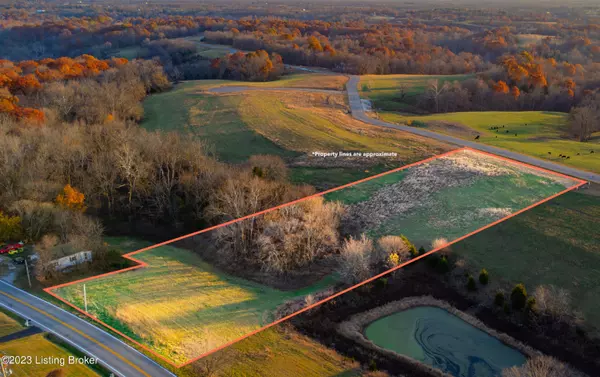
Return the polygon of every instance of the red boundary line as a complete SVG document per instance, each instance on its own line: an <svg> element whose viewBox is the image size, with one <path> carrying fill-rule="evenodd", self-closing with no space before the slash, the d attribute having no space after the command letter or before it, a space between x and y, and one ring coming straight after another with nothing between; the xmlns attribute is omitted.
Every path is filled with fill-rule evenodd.
<svg viewBox="0 0 600 377"><path fill-rule="evenodd" d="M276 325L359 287L369 283L428 256L448 246L458 242L551 200L561 195L585 185L587 181L504 157L467 147L464 147L447 152L385 172L315 194L280 205L249 215L214 226L182 236L131 252L122 256L138 264L134 266L46 288L44 291L64 303L86 316L101 324L107 328L176 368L180 368ZM52 291L59 288L99 278L140 268L147 267L147 263L133 257L133 255L159 247L251 218L259 216L312 198L321 196L374 179L460 152L466 150L486 155L530 168L566 178L579 183L496 221L458 238L444 245L429 251L408 261L334 294L306 307L273 322L203 354L180 364L176 364L171 360L142 344L62 298Z"/></svg>

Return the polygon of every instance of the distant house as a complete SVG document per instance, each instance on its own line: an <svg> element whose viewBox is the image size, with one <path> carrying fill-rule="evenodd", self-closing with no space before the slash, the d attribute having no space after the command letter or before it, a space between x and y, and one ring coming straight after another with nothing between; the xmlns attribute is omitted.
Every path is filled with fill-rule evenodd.
<svg viewBox="0 0 600 377"><path fill-rule="evenodd" d="M88 262L92 261L92 251L82 251L77 253L54 260L49 263L52 265L54 265L56 270L60 271Z"/></svg>

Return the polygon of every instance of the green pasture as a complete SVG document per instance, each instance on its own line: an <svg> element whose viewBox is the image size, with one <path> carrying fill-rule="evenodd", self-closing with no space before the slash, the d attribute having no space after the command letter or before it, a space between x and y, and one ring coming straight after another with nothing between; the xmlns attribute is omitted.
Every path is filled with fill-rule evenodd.
<svg viewBox="0 0 600 377"><path fill-rule="evenodd" d="M192 81L181 83L169 92L149 96L144 102L144 118L140 126L150 130L176 131L205 140L208 151L214 152L220 160L235 163L244 162L251 156L257 154L276 155L289 160L313 151L345 151L349 150L398 152L398 162L389 168L408 162L412 162L445 151L448 147L443 144L399 131L386 130L354 120L340 108L346 102L342 94L264 91L252 91L224 94L213 94L205 92L213 87L246 85L262 87L297 87L336 88L344 84L336 75L298 74L287 76L279 81L268 83L251 83L217 80ZM370 176L370 171L381 172L376 168L334 168L330 170L307 167L292 168L292 177L295 182L313 184L320 187L329 187L350 182L347 178Z"/></svg>
<svg viewBox="0 0 600 377"><path fill-rule="evenodd" d="M580 142L566 137L566 131L568 114L555 112L528 111L530 112L472 112L437 114L422 116L405 115L385 112L379 114L381 119L390 122L400 124L408 124L411 120L413 126L424 127L433 131L471 140L480 135L478 141L483 143L563 164L577 168L594 172L600 172L600 131L588 142ZM498 130L490 129L499 126ZM564 155L570 158L558 157Z"/></svg>
<svg viewBox="0 0 600 377"><path fill-rule="evenodd" d="M236 339L272 322L272 313L275 308L290 299L301 298L333 284L333 277L327 278L317 284L294 291L282 291L229 275L217 270L190 251L169 246L164 246L137 254L136 258L148 263L148 267L121 274L117 274L86 282L89 313L163 355L177 362L182 362ZM83 309L83 284L76 284L55 290L61 297Z"/></svg>
<svg viewBox="0 0 600 377"><path fill-rule="evenodd" d="M269 154L284 157L293 157L298 155L292 151L286 150L267 138L256 132L245 123L239 113L239 109L244 96L218 96L202 93L203 82L199 88L196 82L186 82L177 86L174 90L148 97L144 102L144 111L145 115L141 125L150 130L176 131L185 134L191 134L206 141L208 150L215 153L219 158L229 162L242 162L248 159L252 154Z"/></svg>
<svg viewBox="0 0 600 377"><path fill-rule="evenodd" d="M68 357L72 355L68 350L48 340L44 334L33 335L3 343L0 344L0 353L4 355L21 356L30 356L35 359L48 358L63 359L68 360ZM101 375L86 365L78 364L66 364L62 366L58 363L50 363L46 364L33 362L10 366L13 371L13 376L20 376L43 377L53 370L62 369L65 377L97 377Z"/></svg>
<svg viewBox="0 0 600 377"><path fill-rule="evenodd" d="M360 77L360 81L358 87L361 97L370 99L373 103L374 109L385 111L410 111L414 106L416 102L417 96L423 93L431 80L439 80L440 86L445 82L462 81L476 76L472 74L454 75L418 75L395 74L391 75L364 75ZM401 99L401 87L405 88L405 97Z"/></svg>
<svg viewBox="0 0 600 377"><path fill-rule="evenodd" d="M292 183L301 184L309 182L313 185L320 191L341 186L348 183L353 182L381 173L397 168L398 166L391 163L387 164L378 164L365 169L354 167L294 167L290 168L290 173L289 178Z"/></svg>
<svg viewBox="0 0 600 377"><path fill-rule="evenodd" d="M285 329L279 326L259 333L237 343L220 352L226 353L226 363L220 376L245 377L273 377L288 376L323 377L353 377L364 376L359 363L343 356L315 341L290 329ZM217 353L216 357L224 358Z"/></svg>
<svg viewBox="0 0 600 377"><path fill-rule="evenodd" d="M347 76L333 74L315 73L294 73L282 76L280 79L274 81L258 82L223 80L210 80L192 81L197 89L207 89L219 87L232 86L254 87L261 88L293 88L316 89L334 90L341 91L345 90L345 85L348 80Z"/></svg>
<svg viewBox="0 0 600 377"><path fill-rule="evenodd" d="M427 175L426 171L415 173L413 168L393 173L338 191L326 195L327 200L336 200L348 205L367 204L365 211L373 211L373 217L382 216L386 218L378 223L368 225L364 232L375 238L387 235L397 235L402 234L408 237L418 248L422 246L428 251L431 247L431 243L435 238L456 239L565 189L565 185L551 178L539 175L531 171L522 171L515 164L510 171L489 175L479 175L471 180L447 187L436 187L435 180L430 182L422 181L423 189L431 192L427 196L420 195L413 197L406 195L414 186L405 184L407 180L420 179L414 174ZM396 202L381 206L372 198L384 190L397 184L400 190L385 195L398 195ZM401 205L412 200L422 200L418 204L405 210L399 210L397 214L387 216L387 212L394 212L394 205ZM458 170L438 173L443 176L462 173ZM495 164L500 168L506 166L502 160L496 160ZM441 158L427 164L434 165L441 163Z"/></svg>
<svg viewBox="0 0 600 377"><path fill-rule="evenodd" d="M125 58L129 60L133 60L137 58L142 50L143 48L140 46L132 46L130 47L126 47L113 50L108 54L109 56L120 57Z"/></svg>
<svg viewBox="0 0 600 377"><path fill-rule="evenodd" d="M591 189L581 189L563 195L522 214L466 239L452 246L453 252L466 258L476 271L483 267L489 271L491 279L499 279L511 284L524 283L528 291L532 293L539 284L551 284L568 290L571 294L573 307L582 312L586 322L600 330L600 196L595 188L596 193L591 193Z"/></svg>

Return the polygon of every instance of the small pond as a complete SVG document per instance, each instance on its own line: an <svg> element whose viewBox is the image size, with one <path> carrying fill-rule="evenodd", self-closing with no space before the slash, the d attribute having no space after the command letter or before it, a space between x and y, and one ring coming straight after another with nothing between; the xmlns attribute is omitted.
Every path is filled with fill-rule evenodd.
<svg viewBox="0 0 600 377"><path fill-rule="evenodd" d="M366 337L378 346L410 357L458 377L489 377L500 376L502 369L525 363L526 359L522 353L515 349L506 345L502 342L445 310L432 306L422 306L405 310L379 319L367 326L365 330Z"/></svg>

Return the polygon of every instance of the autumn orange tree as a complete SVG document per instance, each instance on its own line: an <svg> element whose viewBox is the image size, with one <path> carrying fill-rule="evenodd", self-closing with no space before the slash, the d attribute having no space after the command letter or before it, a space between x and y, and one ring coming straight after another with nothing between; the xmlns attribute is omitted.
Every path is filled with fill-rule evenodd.
<svg viewBox="0 0 600 377"><path fill-rule="evenodd" d="M13 240L14 242L22 237L21 217L16 216L12 216L7 215L0 211L0 243Z"/></svg>
<svg viewBox="0 0 600 377"><path fill-rule="evenodd" d="M64 185L64 187L62 192L56 196L56 203L60 206L67 209L74 211L83 212L87 209L84 203L85 198L84 194L74 188L70 184Z"/></svg>
<svg viewBox="0 0 600 377"><path fill-rule="evenodd" d="M512 97L516 100L520 97L521 94L519 88L515 86L514 85L511 89L511 93Z"/></svg>
<svg viewBox="0 0 600 377"><path fill-rule="evenodd" d="M495 92L499 93L503 93L505 94L509 92L509 88L505 81L499 81L493 85L493 88Z"/></svg>
<svg viewBox="0 0 600 377"><path fill-rule="evenodd" d="M211 68L218 72L216 74L217 78L236 79L250 81L263 81L275 79L280 76L283 71L283 61L280 55L276 54L269 55L265 50L257 50L255 51L246 53L239 51L235 53L226 55L222 58L216 58L211 61Z"/></svg>
<svg viewBox="0 0 600 377"><path fill-rule="evenodd" d="M107 60L100 60L91 55L85 54L75 58L66 57L52 58L45 58L37 61L27 60L16 63L5 59L0 59L0 112L8 115L17 120L30 125L42 125L45 121L44 111L38 109L19 106L17 95L30 96L42 90L45 84L53 81L74 79L97 76L112 67L117 67L127 64L128 60L124 58L114 58Z"/></svg>
<svg viewBox="0 0 600 377"><path fill-rule="evenodd" d="M319 52L323 51L323 48L319 40L314 36L310 36L307 40L309 47L309 49L315 51Z"/></svg>

